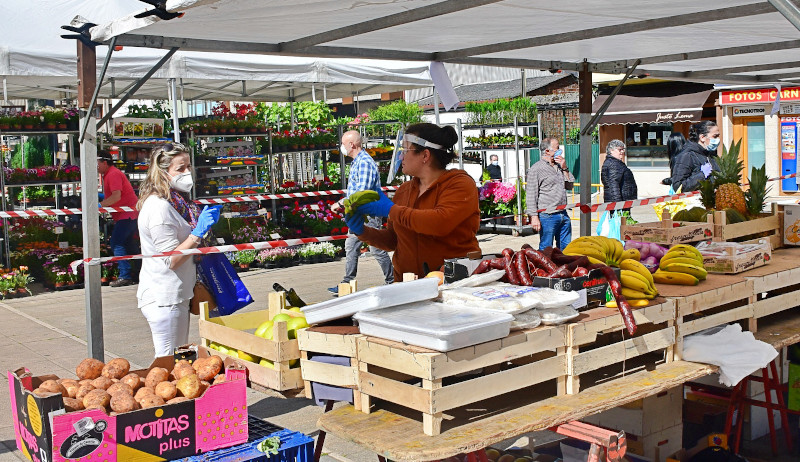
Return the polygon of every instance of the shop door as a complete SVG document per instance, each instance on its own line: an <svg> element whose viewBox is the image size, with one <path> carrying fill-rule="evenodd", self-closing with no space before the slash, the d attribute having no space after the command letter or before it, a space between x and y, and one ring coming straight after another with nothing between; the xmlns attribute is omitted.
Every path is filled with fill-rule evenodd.
<svg viewBox="0 0 800 462"><path fill-rule="evenodd" d="M757 118L743 118L734 126L733 135L733 141L734 143L741 139L741 146L740 159L744 162L743 179L749 178L752 167L761 168L765 163L766 154L765 149L765 132L764 119L760 117Z"/></svg>
<svg viewBox="0 0 800 462"><path fill-rule="evenodd" d="M798 118L794 117L781 117L780 143L781 157L781 175L797 174L797 154ZM781 189L785 192L798 191L797 179L793 178L789 178L781 181Z"/></svg>

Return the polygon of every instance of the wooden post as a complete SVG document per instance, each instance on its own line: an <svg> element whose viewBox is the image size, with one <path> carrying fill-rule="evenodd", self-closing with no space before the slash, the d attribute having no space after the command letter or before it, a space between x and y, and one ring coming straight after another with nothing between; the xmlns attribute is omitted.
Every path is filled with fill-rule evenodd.
<svg viewBox="0 0 800 462"><path fill-rule="evenodd" d="M584 204L591 204L592 177L591 175L593 170L592 161L592 137L590 133L580 137L580 153L579 157L580 175L580 202ZM592 73L588 69L588 62L584 61L578 74L579 80L579 118L581 131L589 124L592 117L593 91L592 90ZM591 212L581 212L580 219L580 236L592 236ZM565 139L559 141L566 143Z"/></svg>
<svg viewBox="0 0 800 462"><path fill-rule="evenodd" d="M96 51L94 47L87 46L78 39L77 44L78 96L78 107L91 110L94 108L89 108L94 90L96 86Z"/></svg>
<svg viewBox="0 0 800 462"><path fill-rule="evenodd" d="M285 292L281 291L279 292L270 292L268 295L268 306L269 318L271 319L285 309L286 303Z"/></svg>
<svg viewBox="0 0 800 462"><path fill-rule="evenodd" d="M441 426L443 419L443 412L436 412L431 414L423 413L423 431L426 435L433 436L441 433ZM435 380L422 379L422 389L433 391L442 388L442 379L433 379Z"/></svg>
<svg viewBox="0 0 800 462"><path fill-rule="evenodd" d="M402 280L403 282L407 282L412 281L418 279L418 276L414 273L406 272L408 273L403 273L403 277Z"/></svg>

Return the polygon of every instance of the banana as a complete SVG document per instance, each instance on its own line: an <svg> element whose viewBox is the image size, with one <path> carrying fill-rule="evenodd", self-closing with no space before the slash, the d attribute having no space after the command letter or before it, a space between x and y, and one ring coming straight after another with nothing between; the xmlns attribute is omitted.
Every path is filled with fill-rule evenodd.
<svg viewBox="0 0 800 462"><path fill-rule="evenodd" d="M602 261L598 259L591 256L587 256L587 257L592 264L605 264L604 261Z"/></svg>
<svg viewBox="0 0 800 462"><path fill-rule="evenodd" d="M623 296L627 299L642 299L651 300L656 296L628 288L623 286L621 291Z"/></svg>
<svg viewBox="0 0 800 462"><path fill-rule="evenodd" d="M625 250L622 254L620 258L620 261L631 260L640 261L641 257L641 255L638 249L632 248L631 249Z"/></svg>
<svg viewBox="0 0 800 462"><path fill-rule="evenodd" d="M604 249L604 252L607 258L608 259L613 257L614 248L612 242L611 244L610 239L604 236L594 236L593 238L597 240Z"/></svg>
<svg viewBox="0 0 800 462"><path fill-rule="evenodd" d="M581 242L582 243L570 244L564 249L564 253L570 252L577 253L581 253L585 255L598 255L602 257L597 259L605 260L606 255L604 251L601 247Z"/></svg>
<svg viewBox="0 0 800 462"><path fill-rule="evenodd" d="M580 247L581 248L591 248L595 249L596 253L604 255L606 254L606 248L599 242L595 240L586 237L582 237L570 242L564 250Z"/></svg>
<svg viewBox="0 0 800 462"><path fill-rule="evenodd" d="M655 294L654 288L637 273L631 271L623 270L621 272L620 279L622 286L648 294Z"/></svg>
<svg viewBox="0 0 800 462"><path fill-rule="evenodd" d="M677 272L689 274L695 277L699 280L705 280L707 276L707 271L701 266L693 265L689 265L682 263L672 263L665 266L662 270L669 272Z"/></svg>
<svg viewBox="0 0 800 462"><path fill-rule="evenodd" d="M620 269L625 270L636 272L652 285L654 281L652 275L648 268L638 261L630 259L624 260L620 263Z"/></svg>
<svg viewBox="0 0 800 462"><path fill-rule="evenodd" d="M624 248L622 244L619 240L615 239L610 239L610 240L614 247L613 258L614 261L619 262L624 251Z"/></svg>
<svg viewBox="0 0 800 462"><path fill-rule="evenodd" d="M655 282L663 284L680 285L696 285L700 282L697 278L690 274L684 273L663 271L659 269L653 275Z"/></svg>
<svg viewBox="0 0 800 462"><path fill-rule="evenodd" d="M596 252L592 251L591 252L583 250L579 251L573 250L575 249L569 250L564 249L563 253L566 255L575 256L585 256L589 259L591 263L600 263L605 264L605 256Z"/></svg>
<svg viewBox="0 0 800 462"><path fill-rule="evenodd" d="M635 307L644 307L649 305L651 303L646 299L627 299L630 306ZM605 305L608 308L617 308L618 306L615 300L607 301Z"/></svg>
<svg viewBox="0 0 800 462"><path fill-rule="evenodd" d="M681 250L670 250L663 256L661 260L668 260L672 258L682 257L683 258L687 258L695 260L698 264L702 265L702 257L698 257L695 253L689 251Z"/></svg>
<svg viewBox="0 0 800 462"><path fill-rule="evenodd" d="M671 258L662 258L659 264L660 269L665 269L666 266L673 263L679 263L699 266L697 260L691 258L674 256Z"/></svg>
<svg viewBox="0 0 800 462"><path fill-rule="evenodd" d="M677 244L669 248L670 251L674 249L675 250L681 250L691 252L695 254L701 261L703 257L701 253L693 246L685 244Z"/></svg>

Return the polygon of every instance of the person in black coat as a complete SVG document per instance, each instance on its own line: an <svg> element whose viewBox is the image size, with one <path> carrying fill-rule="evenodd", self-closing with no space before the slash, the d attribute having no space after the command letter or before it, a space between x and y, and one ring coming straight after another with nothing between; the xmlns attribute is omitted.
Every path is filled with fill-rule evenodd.
<svg viewBox="0 0 800 462"><path fill-rule="evenodd" d="M633 200L638 199L638 189L632 172L628 166L624 163L626 149L624 144L621 140L615 139L608 143L606 151L607 156L601 168L601 179L604 190L604 202L615 202Z"/></svg>
<svg viewBox="0 0 800 462"><path fill-rule="evenodd" d="M490 180L502 180L501 168L499 165L499 160L498 156L494 154L490 156L490 164L486 168L489 175Z"/></svg>
<svg viewBox="0 0 800 462"><path fill-rule="evenodd" d="M713 171L719 170L716 158L720 139L720 129L713 121L703 121L692 125L688 140L676 158L672 175L672 186L675 191L688 192L698 190L699 182L710 177Z"/></svg>
<svg viewBox="0 0 800 462"><path fill-rule="evenodd" d="M662 180L662 185L671 185L675 162L677 156L681 151L686 141L686 139L682 133L678 132L672 132L667 141L667 151L669 162L670 176Z"/></svg>

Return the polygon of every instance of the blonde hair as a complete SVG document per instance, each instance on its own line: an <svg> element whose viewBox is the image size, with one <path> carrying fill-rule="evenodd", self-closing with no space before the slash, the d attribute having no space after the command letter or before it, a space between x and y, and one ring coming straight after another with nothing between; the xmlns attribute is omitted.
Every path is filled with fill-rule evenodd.
<svg viewBox="0 0 800 462"><path fill-rule="evenodd" d="M139 198L136 208L140 211L144 203L147 198L152 195L165 199L169 199L170 195L170 184L169 177L167 173L173 159L177 156L183 154L189 154L188 148L179 143L170 143L153 149L150 158L149 167L145 178L140 185L139 190Z"/></svg>

